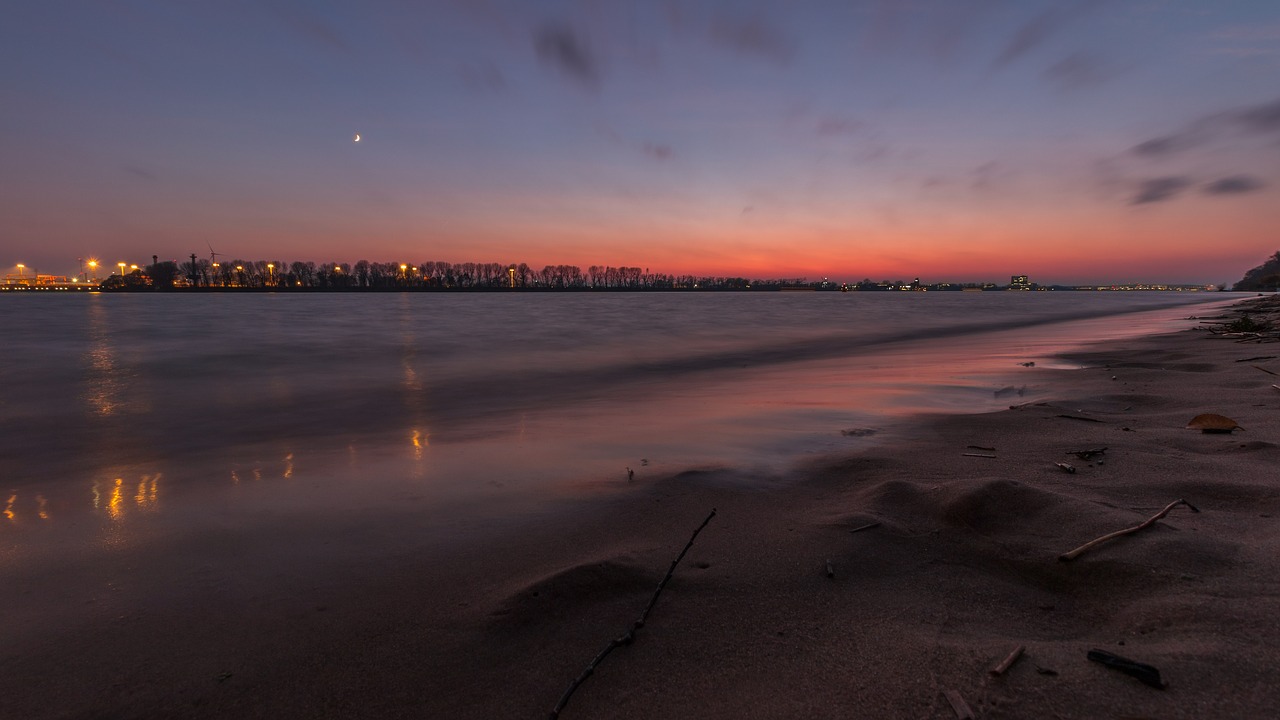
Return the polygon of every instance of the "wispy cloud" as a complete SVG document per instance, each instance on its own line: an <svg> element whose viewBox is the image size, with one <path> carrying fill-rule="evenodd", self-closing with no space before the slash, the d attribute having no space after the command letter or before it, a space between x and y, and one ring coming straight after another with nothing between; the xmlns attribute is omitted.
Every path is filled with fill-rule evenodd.
<svg viewBox="0 0 1280 720"><path fill-rule="evenodd" d="M1100 85L1111 77L1113 73L1097 58L1081 53L1074 53L1048 67L1045 72L1045 78L1062 90L1077 90Z"/></svg>
<svg viewBox="0 0 1280 720"><path fill-rule="evenodd" d="M587 43L568 26L559 24L547 24L536 30L533 37L534 45L539 58L556 68L568 77L589 89L595 90L599 84L599 69L598 62Z"/></svg>
<svg viewBox="0 0 1280 720"><path fill-rule="evenodd" d="M1132 148L1133 153L1140 156L1161 157L1181 153L1197 146L1206 144L1226 135L1238 135L1255 136L1273 134L1280 134L1280 99L1266 103L1239 108L1209 115L1196 120L1174 133L1142 142Z"/></svg>
<svg viewBox="0 0 1280 720"><path fill-rule="evenodd" d="M712 39L722 46L741 54L760 57L782 64L789 62L795 53L795 43L777 28L758 18L749 19L722 17L712 21L710 32Z"/></svg>
<svg viewBox="0 0 1280 720"><path fill-rule="evenodd" d="M645 155L657 160L662 161L668 160L673 157L673 149L668 145L645 142L641 148Z"/></svg>
<svg viewBox="0 0 1280 720"><path fill-rule="evenodd" d="M1249 175L1241 174L1222 178L1204 186L1203 193L1211 195L1235 195L1255 192L1266 187L1266 183L1259 179Z"/></svg>
<svg viewBox="0 0 1280 720"><path fill-rule="evenodd" d="M1085 0L1080 2L1057 2L1024 23L1010 39L993 63L995 67L1005 67L1043 44L1076 18L1090 11L1099 4L1099 0Z"/></svg>
<svg viewBox="0 0 1280 720"><path fill-rule="evenodd" d="M1194 183L1190 178L1183 176L1168 176L1142 181L1137 192L1129 203L1135 205L1167 201L1175 197Z"/></svg>

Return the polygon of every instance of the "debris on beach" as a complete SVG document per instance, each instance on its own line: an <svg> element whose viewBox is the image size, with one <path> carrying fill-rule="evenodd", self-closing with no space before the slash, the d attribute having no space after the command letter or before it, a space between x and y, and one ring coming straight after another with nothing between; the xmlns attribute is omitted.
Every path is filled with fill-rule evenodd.
<svg viewBox="0 0 1280 720"><path fill-rule="evenodd" d="M841 430L841 435L848 437L868 437L876 434L877 430L873 428L853 428Z"/></svg>
<svg viewBox="0 0 1280 720"><path fill-rule="evenodd" d="M1024 367L1033 367L1037 364L1033 361L1026 361L1028 362L1023 362L1019 364L1023 366Z"/></svg>
<svg viewBox="0 0 1280 720"><path fill-rule="evenodd" d="M1056 417L1098 423L1104 423L1105 421L1096 418L1075 414L1060 414Z"/></svg>
<svg viewBox="0 0 1280 720"><path fill-rule="evenodd" d="M1022 655L1025 650L1025 646L1019 645L1012 650L1003 660L988 672L994 676L999 676L1006 672Z"/></svg>
<svg viewBox="0 0 1280 720"><path fill-rule="evenodd" d="M1179 499L1166 506L1158 513L1139 525L1102 536L1066 553L1059 556L1059 561L1066 562L1073 560L1085 552L1096 546L1113 539L1140 531L1154 524L1164 517L1176 507L1183 504L1193 512L1199 513L1198 508L1183 499Z"/></svg>
<svg viewBox="0 0 1280 720"><path fill-rule="evenodd" d="M1055 465L1062 470L1070 474L1073 474L1077 471L1075 467L1067 463L1063 462L1056 462Z"/></svg>
<svg viewBox="0 0 1280 720"><path fill-rule="evenodd" d="M997 458L996 454L982 453L962 453L962 457L975 457L993 459Z"/></svg>
<svg viewBox="0 0 1280 720"><path fill-rule="evenodd" d="M1253 367L1266 373L1275 376L1279 374L1270 370L1257 365L1250 365Z"/></svg>
<svg viewBox="0 0 1280 720"><path fill-rule="evenodd" d="M1204 413L1192 418L1187 425L1187 429L1197 429L1205 433L1217 433L1228 434L1237 429L1243 429L1235 420L1225 416L1213 413Z"/></svg>
<svg viewBox="0 0 1280 720"><path fill-rule="evenodd" d="M1068 451L1067 454L1074 455L1082 460L1089 460L1096 456L1104 454L1109 448L1105 447L1081 450Z"/></svg>
<svg viewBox="0 0 1280 720"><path fill-rule="evenodd" d="M1159 670L1153 666L1116 655L1106 651L1092 648L1087 654L1088 659L1133 677L1146 685L1163 690L1168 686L1162 679Z"/></svg>
<svg viewBox="0 0 1280 720"><path fill-rule="evenodd" d="M623 634L610 641L603 650L594 657L581 674L572 681L548 716L553 720L559 716L576 690L593 674L597 666L616 648L633 643L637 632L644 627L648 617L677 567L694 543L697 537L716 515L717 511L713 508L708 515L692 534L686 545L672 562L666 574L659 583L648 604L640 615Z"/></svg>
<svg viewBox="0 0 1280 720"><path fill-rule="evenodd" d="M850 530L850 533L856 533L867 530L873 529L881 526L881 522L872 522Z"/></svg>
<svg viewBox="0 0 1280 720"><path fill-rule="evenodd" d="M959 720L975 720L975 716L972 710L968 705L959 692L945 687L942 692L952 707L956 715Z"/></svg>

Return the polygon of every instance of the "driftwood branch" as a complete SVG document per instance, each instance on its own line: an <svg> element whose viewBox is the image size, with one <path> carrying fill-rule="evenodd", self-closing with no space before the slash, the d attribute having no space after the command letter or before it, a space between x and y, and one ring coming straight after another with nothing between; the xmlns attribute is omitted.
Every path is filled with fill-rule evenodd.
<svg viewBox="0 0 1280 720"><path fill-rule="evenodd" d="M872 522L853 529L848 532L852 533L856 533L867 530L876 528L881 526L881 522Z"/></svg>
<svg viewBox="0 0 1280 720"><path fill-rule="evenodd" d="M992 676L999 676L1006 672L1021 656L1025 650L1025 646L1019 645L1012 650L1001 662L989 671Z"/></svg>
<svg viewBox="0 0 1280 720"><path fill-rule="evenodd" d="M975 720L975 716L973 712L959 692L945 687L942 691L959 720Z"/></svg>
<svg viewBox="0 0 1280 720"><path fill-rule="evenodd" d="M1171 512L1177 506L1184 505L1194 512L1200 512L1197 508L1184 499L1178 499L1165 507L1158 513L1139 525L1107 534L1059 556L1059 560L1065 562L1073 560L1094 547L1121 536L1135 533L1151 526Z"/></svg>
<svg viewBox="0 0 1280 720"><path fill-rule="evenodd" d="M639 617L625 633L614 639L591 661L580 675L571 683L550 713L550 719L556 720L574 693L594 671L597 666L616 648L633 642L637 631L644 627L646 620L656 603L661 593L672 576L677 566L689 550L700 533L717 513L713 508L709 514L693 533L686 545L672 562L666 574L657 587L648 604Z"/></svg>

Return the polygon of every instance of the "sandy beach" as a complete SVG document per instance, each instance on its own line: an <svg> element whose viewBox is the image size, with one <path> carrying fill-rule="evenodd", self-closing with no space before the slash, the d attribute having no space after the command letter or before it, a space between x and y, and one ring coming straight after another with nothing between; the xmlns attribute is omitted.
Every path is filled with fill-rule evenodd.
<svg viewBox="0 0 1280 720"><path fill-rule="evenodd" d="M321 528L282 510L245 530L230 521L103 562L61 564L54 573L24 572L2 591L6 610L0 661L1 715L17 718L309 718L326 717L547 718L572 680L643 612L674 559L713 508L716 512L682 561L634 641L607 656L566 703L561 718L956 718L967 708L979 718L1266 718L1280 706L1280 494L1276 471L1280 458L1280 345L1198 329L1083 350L1067 359L1075 368L1026 367L1018 378L1050 388L1051 399L988 414L919 418L886 434L885 442L851 457L821 459L776 482L738 483L732 470L710 468L637 484L633 491L529 516L472 538L441 532L441 518L375 515L359 508ZM1094 648L1156 667L1166 687L1155 688L1085 657ZM1062 562L1058 556L1107 533L1139 525L1179 498L1189 502L1150 526ZM1185 427L1201 412L1227 415L1244 429L1217 435ZM1266 297L1251 317L1280 315L1280 305ZM1023 654L998 676L989 671L1020 646Z"/></svg>

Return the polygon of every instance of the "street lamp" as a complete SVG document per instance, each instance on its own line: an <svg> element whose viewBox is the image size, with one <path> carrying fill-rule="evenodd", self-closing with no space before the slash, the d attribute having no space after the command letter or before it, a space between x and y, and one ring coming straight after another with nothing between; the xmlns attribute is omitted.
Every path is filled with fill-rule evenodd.
<svg viewBox="0 0 1280 720"><path fill-rule="evenodd" d="M515 287L514 278L516 267L513 265L508 268L508 272L510 277L510 286L513 290Z"/></svg>
<svg viewBox="0 0 1280 720"><path fill-rule="evenodd" d="M26 266L22 263L18 263L17 266L19 278L21 280L23 275L23 271Z"/></svg>
<svg viewBox="0 0 1280 720"><path fill-rule="evenodd" d="M120 275L123 279L125 273L124 272L125 267L127 263L121 262L117 263L119 269Z"/></svg>
<svg viewBox="0 0 1280 720"><path fill-rule="evenodd" d="M92 279L96 280L96 268L98 267L98 263L95 259L91 259L87 262L92 276ZM86 282L91 278L86 277Z"/></svg>

